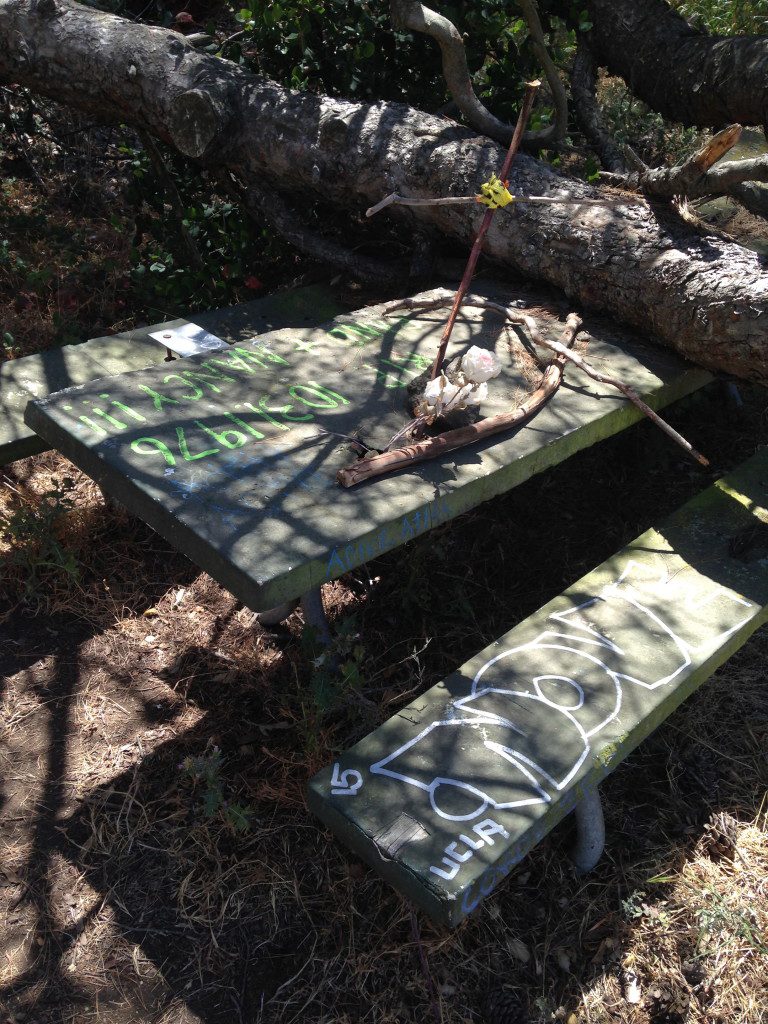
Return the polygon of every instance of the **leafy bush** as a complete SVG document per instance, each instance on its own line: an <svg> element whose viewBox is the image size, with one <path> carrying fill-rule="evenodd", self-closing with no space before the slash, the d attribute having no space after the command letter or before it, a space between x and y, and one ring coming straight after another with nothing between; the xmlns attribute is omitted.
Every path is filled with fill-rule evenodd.
<svg viewBox="0 0 768 1024"><path fill-rule="evenodd" d="M672 4L682 16L695 23L701 23L713 34L731 35L744 34L768 34L768 0L676 0L672 0Z"/></svg>
<svg viewBox="0 0 768 1024"><path fill-rule="evenodd" d="M76 583L80 576L80 567L74 555L60 540L65 515L75 506L70 496L75 484L70 478L64 478L61 483L54 479L52 487L44 493L37 505L21 500L9 511L0 513L0 536L12 546L4 557L6 572L14 570L23 582L23 593L27 600L39 597L44 585L63 582L69 585Z"/></svg>

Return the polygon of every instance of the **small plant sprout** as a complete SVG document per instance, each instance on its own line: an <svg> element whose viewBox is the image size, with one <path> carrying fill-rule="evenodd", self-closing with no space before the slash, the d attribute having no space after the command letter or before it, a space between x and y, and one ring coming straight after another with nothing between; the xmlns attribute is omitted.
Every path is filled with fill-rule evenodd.
<svg viewBox="0 0 768 1024"><path fill-rule="evenodd" d="M439 416L471 406L477 406L488 398L488 381L501 373L501 364L496 354L473 345L463 357L457 367L449 366L447 370L429 382L417 404L418 413L425 423L431 423Z"/></svg>

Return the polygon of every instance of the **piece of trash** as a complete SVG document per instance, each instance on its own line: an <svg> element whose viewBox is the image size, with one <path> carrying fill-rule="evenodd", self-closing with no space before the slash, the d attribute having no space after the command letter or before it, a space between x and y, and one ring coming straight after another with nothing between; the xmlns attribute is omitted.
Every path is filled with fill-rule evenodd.
<svg viewBox="0 0 768 1024"><path fill-rule="evenodd" d="M150 332L149 336L177 355L182 357L225 349L229 347L225 341L193 323L188 323L183 325L155 332Z"/></svg>
<svg viewBox="0 0 768 1024"><path fill-rule="evenodd" d="M632 970L626 969L621 974L622 991L625 1001L628 1003L638 1005L641 1001L641 989L638 977Z"/></svg>
<svg viewBox="0 0 768 1024"><path fill-rule="evenodd" d="M501 364L495 353L473 345L465 354L458 365L452 364L445 373L441 373L427 384L418 406L419 415L424 417L426 422L430 423L439 416L449 412L459 411L469 406L477 406L488 398L488 381L499 375L501 371Z"/></svg>

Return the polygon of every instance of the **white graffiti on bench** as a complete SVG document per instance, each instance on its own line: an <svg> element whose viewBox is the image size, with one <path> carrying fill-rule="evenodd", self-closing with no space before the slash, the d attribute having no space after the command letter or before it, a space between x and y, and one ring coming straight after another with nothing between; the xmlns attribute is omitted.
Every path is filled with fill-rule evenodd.
<svg viewBox="0 0 768 1024"><path fill-rule="evenodd" d="M669 684L693 665L697 653L716 649L751 617L754 604L715 584L702 596L702 578L690 592L680 578L660 578L633 560L617 579L572 609L549 616L554 625L529 642L497 654L476 672L468 694L450 702L442 719L431 723L412 739L369 767L373 775L386 776L427 792L432 810L443 819L469 823L490 810L503 811L552 801L553 795L567 788L591 753L591 739L620 715L627 685L649 691ZM446 730L440 739L451 738L451 773L435 774L439 767L430 752L435 730ZM447 878L453 877L466 854L445 861L450 873L431 869ZM713 631L701 609L720 612L718 627ZM494 685L492 668L504 660L502 685ZM661 615L675 622L674 630Z"/></svg>

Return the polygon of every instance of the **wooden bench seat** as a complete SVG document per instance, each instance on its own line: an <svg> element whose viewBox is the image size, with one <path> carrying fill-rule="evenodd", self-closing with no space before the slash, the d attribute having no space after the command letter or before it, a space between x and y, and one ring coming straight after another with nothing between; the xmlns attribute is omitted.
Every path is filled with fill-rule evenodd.
<svg viewBox="0 0 768 1024"><path fill-rule="evenodd" d="M768 450L764 450L617 554L409 705L309 782L309 805L336 835L435 920L453 926L466 916L565 815L576 808L580 835L575 858L582 870L594 865L602 849L602 822L596 785L765 622L768 589Z"/></svg>
<svg viewBox="0 0 768 1024"><path fill-rule="evenodd" d="M190 321L177 319L110 336L97 338L0 363L0 466L47 450L51 445L24 423L24 411L29 401L75 385L134 370L148 368L163 361L166 353L162 346L150 336L150 332L176 328ZM319 324L341 313L343 308L333 298L326 285L310 285L281 292L229 308L191 314L195 323L232 344L265 332L287 327L304 327Z"/></svg>

